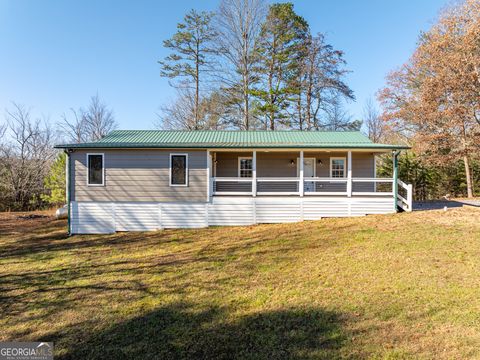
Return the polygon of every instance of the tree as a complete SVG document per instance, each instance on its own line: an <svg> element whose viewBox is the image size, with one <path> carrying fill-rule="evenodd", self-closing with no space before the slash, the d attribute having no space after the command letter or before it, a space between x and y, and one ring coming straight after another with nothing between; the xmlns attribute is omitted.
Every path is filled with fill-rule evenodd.
<svg viewBox="0 0 480 360"><path fill-rule="evenodd" d="M201 127L194 122L194 114L195 104L194 95L192 91L188 89L177 89L177 95L175 99L168 104L161 107L158 116L158 121L154 123L155 127L161 129L201 130L226 129L234 120L230 118L229 108L225 105L227 101L224 95L219 91L213 91L208 97L202 98L198 111Z"/></svg>
<svg viewBox="0 0 480 360"><path fill-rule="evenodd" d="M0 167L1 171L0 184L0 203L4 209L19 210L28 210L39 206L42 202L41 196L44 190L43 181L55 153L52 147L53 135L47 121L39 119L32 120L29 109L13 102L12 109L6 109L7 126L4 130L4 138L0 148Z"/></svg>
<svg viewBox="0 0 480 360"><path fill-rule="evenodd" d="M413 152L409 151L401 153L398 159L398 168L399 178L408 183L412 184L414 200L423 201L437 198L446 194L441 185L441 170L424 162L421 158ZM377 176L382 177L391 177L393 173L393 160L391 155L382 155L377 163Z"/></svg>
<svg viewBox="0 0 480 360"><path fill-rule="evenodd" d="M182 87L192 88L192 82L194 87L193 129L201 129L200 118L200 96L201 74L211 68L210 55L219 53L213 44L217 36L216 30L212 27L211 20L214 14L210 12L204 12L198 13L193 9L184 16L184 22L176 24L178 31L174 34L172 38L164 41L164 46L174 52L167 56L164 61L159 61L161 67L161 76L172 78L179 78L184 80L178 84Z"/></svg>
<svg viewBox="0 0 480 360"><path fill-rule="evenodd" d="M381 117L381 115L374 102L370 97L366 102L363 109L363 123L366 129L367 135L373 142L380 142L384 138L385 130L385 124Z"/></svg>
<svg viewBox="0 0 480 360"><path fill-rule="evenodd" d="M235 107L242 116L242 121L235 125L241 129L248 130L254 126L251 120L251 91L257 80L257 75L255 69L258 59L256 51L258 38L267 10L264 0L222 0L216 15L216 27L219 35L217 39L220 53L228 65L222 73L222 84L228 95L229 99L227 103L230 107Z"/></svg>
<svg viewBox="0 0 480 360"><path fill-rule="evenodd" d="M66 179L65 175L66 163L66 155L63 151L57 155L57 157L50 168L48 175L45 177L44 182L45 189L48 193L40 195L43 200L50 204L55 205L64 204L66 200Z"/></svg>
<svg viewBox="0 0 480 360"><path fill-rule="evenodd" d="M73 117L73 119L68 118L66 114L62 114L61 120L58 124L61 134L66 137L68 141L75 143L79 143L88 142L92 139L87 129L86 119L83 115L82 108L78 111L72 108L71 110Z"/></svg>
<svg viewBox="0 0 480 360"><path fill-rule="evenodd" d="M67 137L69 141L76 143L94 141L100 139L119 126L118 125L114 118L113 111L107 107L105 103L101 101L98 94L91 97L90 103L87 109L81 108L77 110L71 109L73 115L73 119L69 118L63 113L62 118L58 125L63 135Z"/></svg>
<svg viewBox="0 0 480 360"><path fill-rule="evenodd" d="M106 104L102 102L97 94L91 98L91 102L87 110L83 112L82 116L86 124L87 134L89 134L89 138L92 140L97 140L102 138L108 134L108 133L117 128L118 125L115 120L113 115L113 111L108 108Z"/></svg>
<svg viewBox="0 0 480 360"><path fill-rule="evenodd" d="M340 98L354 100L353 92L346 84L343 79L344 75L348 72L344 69L345 61L343 58L343 52L336 50L330 45L326 43L324 34L318 33L315 37L308 33L299 61L299 66L295 74L294 85L297 89L296 94L297 101L296 108L296 114L292 115L297 127L301 130L321 129L324 125L322 122L322 113L327 112L331 108L337 105Z"/></svg>
<svg viewBox="0 0 480 360"><path fill-rule="evenodd" d="M195 120L195 103L194 96L190 89L177 89L177 93L176 98L166 105L161 106L158 116L158 121L154 124L156 128L165 129L171 129L194 130L199 127Z"/></svg>
<svg viewBox="0 0 480 360"><path fill-rule="evenodd" d="M429 31L421 36L418 46L410 60L401 69L390 74L387 80L387 87L379 94L384 108L384 117L392 126L413 140L417 152L427 154L430 161L439 164L463 160L468 197L473 197L473 185L471 173L471 161L478 156L480 132L480 47L480 0L466 0L465 2L446 11Z"/></svg>
<svg viewBox="0 0 480 360"><path fill-rule="evenodd" d="M260 103L259 110L265 120L265 128L273 130L288 117L285 112L289 105L293 94L298 93L298 87L292 85L291 79L299 65L299 59L300 51L307 36L309 27L305 20L294 12L292 3L271 4L265 21L262 26L256 51L259 58L258 71L261 77L259 85L252 92L258 99Z"/></svg>
<svg viewBox="0 0 480 360"><path fill-rule="evenodd" d="M362 120L352 120L352 117L349 113L345 108L341 97L336 96L328 103L325 109L326 115L325 119L321 125L316 125L316 129L326 130L331 131L359 131L362 124Z"/></svg>

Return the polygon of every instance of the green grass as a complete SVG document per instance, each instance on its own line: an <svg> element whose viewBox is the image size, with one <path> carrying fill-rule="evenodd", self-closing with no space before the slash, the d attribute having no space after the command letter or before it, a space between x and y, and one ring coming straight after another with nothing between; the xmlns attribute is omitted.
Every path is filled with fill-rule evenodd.
<svg viewBox="0 0 480 360"><path fill-rule="evenodd" d="M328 219L305 223L191 230L168 230L157 232L65 237L65 221L45 220L13 220L13 214L0 217L0 341L54 341L56 359L155 358L330 359L345 358L402 359L406 358L441 359L480 358L480 209L461 208L445 212L437 211L343 219Z"/></svg>

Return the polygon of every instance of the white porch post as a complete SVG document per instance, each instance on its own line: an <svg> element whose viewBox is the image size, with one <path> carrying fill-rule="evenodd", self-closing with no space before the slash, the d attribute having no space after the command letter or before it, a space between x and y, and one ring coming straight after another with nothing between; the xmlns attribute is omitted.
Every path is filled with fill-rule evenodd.
<svg viewBox="0 0 480 360"><path fill-rule="evenodd" d="M300 177L299 184L299 193L302 198L304 195L304 150L300 151L300 157L299 162L300 160L299 169L299 173Z"/></svg>
<svg viewBox="0 0 480 360"><path fill-rule="evenodd" d="M256 172L256 162L257 164L256 157L256 150L253 151L252 160L252 196L255 197L256 197L257 191L257 182L256 177L257 179Z"/></svg>
<svg viewBox="0 0 480 360"><path fill-rule="evenodd" d="M398 156L399 152L397 151L393 151L392 155L393 161L393 179L392 190L394 198L394 212L398 212L397 211L398 187Z"/></svg>
<svg viewBox="0 0 480 360"><path fill-rule="evenodd" d="M212 183L212 160L210 150L207 150L207 202L209 202L212 195L213 190Z"/></svg>
<svg viewBox="0 0 480 360"><path fill-rule="evenodd" d="M347 196L350 197L352 196L352 152L350 151L348 151L347 164Z"/></svg>

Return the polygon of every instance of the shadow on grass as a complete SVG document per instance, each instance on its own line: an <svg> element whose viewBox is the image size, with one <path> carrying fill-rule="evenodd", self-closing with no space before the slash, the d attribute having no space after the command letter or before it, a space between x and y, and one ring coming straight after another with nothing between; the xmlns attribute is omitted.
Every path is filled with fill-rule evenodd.
<svg viewBox="0 0 480 360"><path fill-rule="evenodd" d="M204 309L183 304L175 304L163 307L139 317L112 326L102 332L94 334L88 339L72 344L63 344L68 351L56 359L211 359L301 359L314 357L327 359L338 358L343 345L347 339L342 330L341 321L338 314L317 309L291 309L263 312L232 319L232 314L225 309L212 307ZM52 334L44 339L56 343L63 334Z"/></svg>

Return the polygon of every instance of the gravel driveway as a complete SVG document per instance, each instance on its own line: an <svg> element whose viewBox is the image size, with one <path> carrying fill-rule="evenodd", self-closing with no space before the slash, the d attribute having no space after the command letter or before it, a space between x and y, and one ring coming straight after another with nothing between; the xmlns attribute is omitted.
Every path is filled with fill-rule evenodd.
<svg viewBox="0 0 480 360"><path fill-rule="evenodd" d="M456 208L461 207L465 205L480 207L480 199L465 200L440 200L436 201L414 202L413 205L413 211L444 209L445 205L447 208Z"/></svg>

